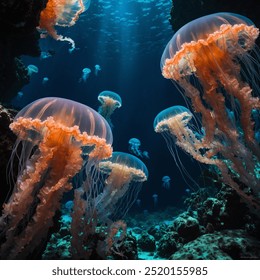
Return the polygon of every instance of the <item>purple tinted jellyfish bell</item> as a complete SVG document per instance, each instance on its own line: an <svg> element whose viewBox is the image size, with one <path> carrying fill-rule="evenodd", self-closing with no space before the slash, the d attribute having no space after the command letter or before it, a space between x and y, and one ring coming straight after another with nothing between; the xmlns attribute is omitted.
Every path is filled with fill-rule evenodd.
<svg viewBox="0 0 260 280"><path fill-rule="evenodd" d="M101 104L101 105L98 109L98 111L108 122L112 127L111 119L110 119L112 114L116 108L120 108L122 105L122 100L120 96L116 93L111 91L103 91L98 95L98 99Z"/></svg>

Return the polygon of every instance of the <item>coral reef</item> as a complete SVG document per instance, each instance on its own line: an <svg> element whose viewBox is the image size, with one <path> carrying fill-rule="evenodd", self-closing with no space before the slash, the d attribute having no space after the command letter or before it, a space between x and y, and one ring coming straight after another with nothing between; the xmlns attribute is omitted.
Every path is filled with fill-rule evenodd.
<svg viewBox="0 0 260 280"><path fill-rule="evenodd" d="M248 235L242 230L224 230L211 234L207 234L203 235L195 240L186 244L178 251L173 254L170 259L175 260L224 260L222 259L228 260L259 259L260 253L260 241Z"/></svg>

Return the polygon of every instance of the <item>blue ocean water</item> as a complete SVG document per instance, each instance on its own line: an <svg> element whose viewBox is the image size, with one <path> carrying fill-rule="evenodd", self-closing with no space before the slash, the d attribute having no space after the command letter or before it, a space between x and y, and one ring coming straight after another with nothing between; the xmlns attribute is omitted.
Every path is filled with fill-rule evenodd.
<svg viewBox="0 0 260 280"><path fill-rule="evenodd" d="M31 81L13 101L14 106L22 107L39 98L53 96L68 98L83 103L97 110L100 104L97 98L100 92L108 90L118 93L122 99L122 107L116 110L112 116L114 141L113 146L114 151L129 152L128 141L132 138L138 138L141 142L140 150L148 152L149 157L142 158L149 171L149 180L144 183L139 198L141 202L141 209L151 211L161 209L167 206L179 206L183 196L194 186L188 184L182 177L161 135L155 133L153 127L154 118L160 111L170 106L185 104L181 95L171 82L162 77L160 67L161 56L167 43L174 33L168 20L172 4L172 0L134 0L98 0L92 2L89 9L81 16L75 25L69 28L57 28L58 32L73 39L77 48L70 54L68 43L56 41L49 37L39 41L42 52L41 58L23 57L23 61L28 65L32 64L38 66L39 72L31 75ZM183 164L194 179L199 177L199 168L197 163L179 151ZM162 177L168 175L171 179L169 188L163 188ZM86 79L82 82L82 71L85 67L91 70ZM154 205L154 194L158 194L158 205ZM101 69L95 76L95 65L99 65Z"/></svg>

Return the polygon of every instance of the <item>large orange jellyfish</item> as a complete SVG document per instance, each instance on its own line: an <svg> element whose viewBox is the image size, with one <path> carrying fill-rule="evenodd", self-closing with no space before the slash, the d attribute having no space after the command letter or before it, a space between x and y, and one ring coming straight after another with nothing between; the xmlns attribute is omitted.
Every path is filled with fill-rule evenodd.
<svg viewBox="0 0 260 280"><path fill-rule="evenodd" d="M163 76L176 82L183 93L189 99L196 114L201 119L202 129L205 132L201 139L191 143L182 138L182 148L190 153L194 157L204 163L216 162L225 183L237 190L252 206L259 207L259 193L260 189L259 174L259 163L260 151L258 143L255 139L254 124L252 112L260 109L259 92L259 75L260 69L259 54L255 45L255 41L260 32L248 18L233 13L219 13L200 18L189 23L177 31L166 47L161 60L161 67ZM188 130L183 126L186 131L187 139L193 138ZM249 187L252 196L247 195ZM183 142L187 143L186 147Z"/></svg>
<svg viewBox="0 0 260 280"><path fill-rule="evenodd" d="M110 157L112 153L112 134L109 126L104 118L88 106L69 100L61 98L44 98L31 103L19 112L10 127L17 136L17 141L14 148L11 160L11 169L13 160L20 150L18 177L14 190L8 202L4 205L3 214L0 220L1 235L5 240L0 249L0 258L23 258L31 254L45 238L52 223L53 216L60 205L60 201L64 193L72 189L72 178L81 170L82 166L88 166L88 170L101 160Z"/></svg>
<svg viewBox="0 0 260 280"><path fill-rule="evenodd" d="M40 23L39 27L47 31L49 35L53 37L55 40L64 41L68 41L72 46L70 50L71 51L75 49L75 43L71 38L60 35L56 32L55 26L69 27L75 24L81 14L86 11L89 7L91 0L48 0L46 7L40 14Z"/></svg>

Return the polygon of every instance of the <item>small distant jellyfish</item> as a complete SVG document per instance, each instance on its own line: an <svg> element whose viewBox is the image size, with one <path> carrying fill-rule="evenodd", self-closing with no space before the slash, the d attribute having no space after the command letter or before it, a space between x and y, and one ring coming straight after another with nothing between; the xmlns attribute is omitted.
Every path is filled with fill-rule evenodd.
<svg viewBox="0 0 260 280"><path fill-rule="evenodd" d="M101 105L98 109L98 111L107 121L110 125L112 128L113 126L113 125L111 121L111 116L114 111L116 108L120 108L122 105L122 100L120 96L116 93L111 91L102 91L98 96L98 100L100 101Z"/></svg>
<svg viewBox="0 0 260 280"><path fill-rule="evenodd" d="M154 194L152 195L154 207L156 208L158 205L158 195L156 194Z"/></svg>
<svg viewBox="0 0 260 280"><path fill-rule="evenodd" d="M27 67L28 75L30 76L35 73L38 73L39 71L38 67L34 65L28 65Z"/></svg>
<svg viewBox="0 0 260 280"><path fill-rule="evenodd" d="M79 78L79 82L84 82L85 83L89 76L91 72L91 69L87 68L83 68L82 71L82 75L80 79Z"/></svg>
<svg viewBox="0 0 260 280"><path fill-rule="evenodd" d="M23 95L23 92L19 91L17 94L17 96L19 99L23 97L24 93Z"/></svg>
<svg viewBox="0 0 260 280"><path fill-rule="evenodd" d="M171 178L168 176L163 176L162 179L162 186L166 189L170 189L170 184Z"/></svg>
<svg viewBox="0 0 260 280"><path fill-rule="evenodd" d="M74 206L74 202L71 200L70 200L66 202L64 206L67 212L72 212L73 206Z"/></svg>
<svg viewBox="0 0 260 280"><path fill-rule="evenodd" d="M49 80L49 78L48 77L44 77L42 81L42 84L45 85Z"/></svg>
<svg viewBox="0 0 260 280"><path fill-rule="evenodd" d="M148 151L143 151L142 154L144 158L149 159L150 159Z"/></svg>
<svg viewBox="0 0 260 280"><path fill-rule="evenodd" d="M140 208L141 206L141 199L137 199L136 202L137 207Z"/></svg>
<svg viewBox="0 0 260 280"><path fill-rule="evenodd" d="M96 77L101 70L100 64L99 66L98 64L94 66L95 68L95 73L94 71Z"/></svg>
<svg viewBox="0 0 260 280"><path fill-rule="evenodd" d="M129 145L129 151L137 156L142 157L143 157L143 154L140 149L141 143L142 142L138 139L136 138L132 138L128 141Z"/></svg>

